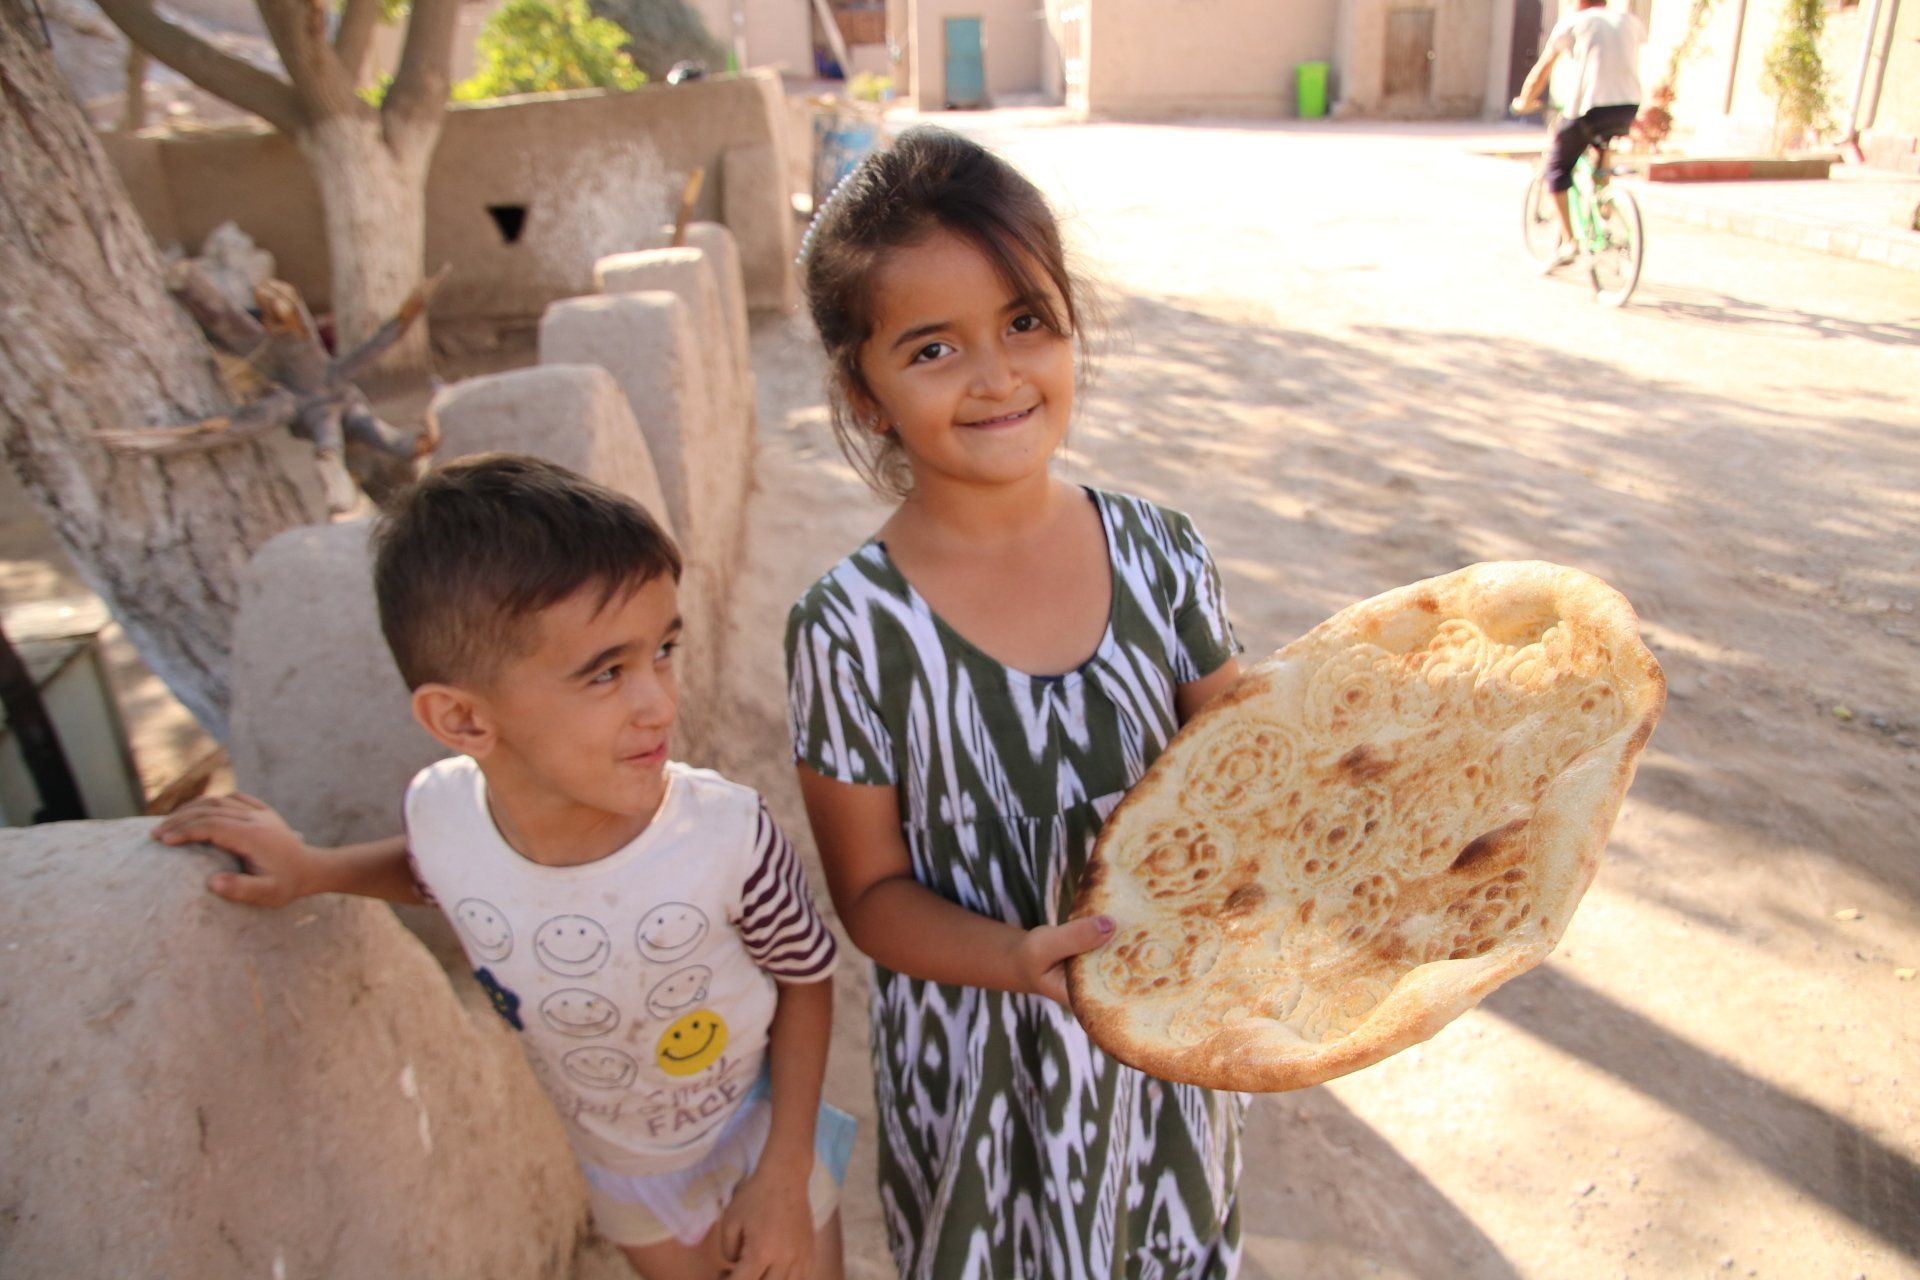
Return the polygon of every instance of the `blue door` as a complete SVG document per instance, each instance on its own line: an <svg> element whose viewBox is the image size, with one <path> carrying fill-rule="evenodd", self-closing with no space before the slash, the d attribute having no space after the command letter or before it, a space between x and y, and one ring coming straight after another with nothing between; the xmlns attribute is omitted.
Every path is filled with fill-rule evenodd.
<svg viewBox="0 0 1920 1280"><path fill-rule="evenodd" d="M949 108L978 108L986 105L983 51L982 18L948 18L944 19L945 35L945 105Z"/></svg>

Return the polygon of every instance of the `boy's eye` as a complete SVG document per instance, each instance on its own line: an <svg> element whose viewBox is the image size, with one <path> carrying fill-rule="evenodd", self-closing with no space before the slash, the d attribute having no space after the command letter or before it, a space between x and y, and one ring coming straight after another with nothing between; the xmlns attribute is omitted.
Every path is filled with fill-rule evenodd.
<svg viewBox="0 0 1920 1280"><path fill-rule="evenodd" d="M622 669L621 664L615 664L601 671L592 677L589 682L590 685L602 685L609 684L616 680Z"/></svg>
<svg viewBox="0 0 1920 1280"><path fill-rule="evenodd" d="M664 662L669 661L680 646L679 640L674 640L663 643L655 654L655 662Z"/></svg>
<svg viewBox="0 0 1920 1280"><path fill-rule="evenodd" d="M912 359L911 363L921 363L931 361L952 350L949 344L942 342L932 342L917 350Z"/></svg>

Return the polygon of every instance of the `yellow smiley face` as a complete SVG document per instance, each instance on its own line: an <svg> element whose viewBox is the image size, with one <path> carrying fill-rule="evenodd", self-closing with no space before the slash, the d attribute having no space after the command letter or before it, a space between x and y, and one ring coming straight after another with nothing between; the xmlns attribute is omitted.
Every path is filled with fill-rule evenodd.
<svg viewBox="0 0 1920 1280"><path fill-rule="evenodd" d="M725 1021L711 1009L700 1009L683 1016L668 1027L656 1046L656 1060L662 1070L672 1076L687 1076L695 1074L712 1065L721 1055L727 1044L728 1035Z"/></svg>

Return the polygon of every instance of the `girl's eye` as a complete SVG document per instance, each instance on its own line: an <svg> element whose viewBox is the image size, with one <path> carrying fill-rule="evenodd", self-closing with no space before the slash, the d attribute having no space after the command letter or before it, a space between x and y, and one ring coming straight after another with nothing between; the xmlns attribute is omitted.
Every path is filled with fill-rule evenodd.
<svg viewBox="0 0 1920 1280"><path fill-rule="evenodd" d="M1024 313L1014 319L1011 326L1015 333L1032 333L1045 328L1044 322L1037 316L1031 313Z"/></svg>
<svg viewBox="0 0 1920 1280"><path fill-rule="evenodd" d="M589 682L590 685L605 685L613 683L618 677L622 669L621 664L616 664L603 670L592 677Z"/></svg>
<svg viewBox="0 0 1920 1280"><path fill-rule="evenodd" d="M932 342L916 351L910 363L922 363L937 359L942 355L952 350L949 344L942 342Z"/></svg>
<svg viewBox="0 0 1920 1280"><path fill-rule="evenodd" d="M680 642L676 640L667 642L661 645L655 656L656 663L662 663L670 661L674 653L680 646Z"/></svg>

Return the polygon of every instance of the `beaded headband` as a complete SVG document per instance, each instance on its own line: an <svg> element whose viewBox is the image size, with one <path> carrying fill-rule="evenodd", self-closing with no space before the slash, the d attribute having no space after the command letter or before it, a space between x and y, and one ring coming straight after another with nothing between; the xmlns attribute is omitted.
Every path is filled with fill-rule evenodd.
<svg viewBox="0 0 1920 1280"><path fill-rule="evenodd" d="M828 211L864 162L864 160L842 174L826 198L819 203L801 239L794 262L796 267L804 270L808 256L813 246L817 232Z"/></svg>

